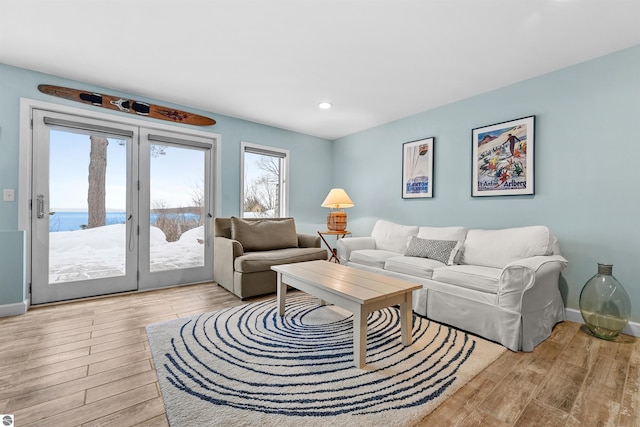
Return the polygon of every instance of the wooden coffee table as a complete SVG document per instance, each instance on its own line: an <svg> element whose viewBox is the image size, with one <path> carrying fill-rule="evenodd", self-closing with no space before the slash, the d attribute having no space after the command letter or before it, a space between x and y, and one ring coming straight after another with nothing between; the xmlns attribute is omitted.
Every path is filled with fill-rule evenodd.
<svg viewBox="0 0 640 427"><path fill-rule="evenodd" d="M272 269L277 272L277 306L279 315L284 317L287 285L291 286L328 302L343 308L353 313L353 327L354 359L356 367L362 368L366 363L367 316L371 312L395 305L400 306L402 344L407 346L412 344L412 291L420 289L420 285L379 274L325 261L310 261L306 262L272 266Z"/></svg>

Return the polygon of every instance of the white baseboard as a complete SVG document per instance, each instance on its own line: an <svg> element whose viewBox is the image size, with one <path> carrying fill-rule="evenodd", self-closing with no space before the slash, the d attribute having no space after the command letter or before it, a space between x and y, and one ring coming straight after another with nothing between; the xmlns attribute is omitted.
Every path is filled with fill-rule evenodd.
<svg viewBox="0 0 640 427"><path fill-rule="evenodd" d="M582 324L585 324L581 314L579 310L573 309L569 309L565 309L565 314L566 320L571 321ZM623 329L622 333L629 335L635 336L636 337L640 337L640 323L629 322L625 328Z"/></svg>
<svg viewBox="0 0 640 427"><path fill-rule="evenodd" d="M0 305L0 317L6 317L20 315L24 314L27 312L29 305L29 300L25 299L23 302L19 303L8 304Z"/></svg>

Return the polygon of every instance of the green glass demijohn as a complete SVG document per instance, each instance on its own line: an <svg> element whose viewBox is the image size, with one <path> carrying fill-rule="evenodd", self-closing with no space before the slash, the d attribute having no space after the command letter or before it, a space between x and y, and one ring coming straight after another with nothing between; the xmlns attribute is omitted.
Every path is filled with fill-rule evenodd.
<svg viewBox="0 0 640 427"><path fill-rule="evenodd" d="M611 340L618 336L629 322L631 307L630 299L626 291L612 274L613 265L598 263L598 272L586 282L580 294L579 303L581 313L586 325L595 336L607 340Z"/></svg>

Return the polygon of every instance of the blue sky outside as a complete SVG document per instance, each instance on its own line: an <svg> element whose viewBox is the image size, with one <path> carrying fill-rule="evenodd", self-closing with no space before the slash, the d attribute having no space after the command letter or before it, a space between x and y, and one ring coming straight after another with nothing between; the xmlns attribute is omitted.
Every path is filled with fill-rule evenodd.
<svg viewBox="0 0 640 427"><path fill-rule="evenodd" d="M265 155L248 152L244 152L245 181L245 185L260 178L265 172L258 167L258 163Z"/></svg>
<svg viewBox="0 0 640 427"><path fill-rule="evenodd" d="M89 135L56 130L50 130L50 208L55 211L87 211L88 174L90 147ZM203 191L204 179L204 153L200 150L170 146L165 146L164 155L151 157L151 204L160 203L165 207L191 206L195 190ZM126 168L126 149L121 140L110 138L107 150L106 206L108 211L124 211L126 206L127 173Z"/></svg>

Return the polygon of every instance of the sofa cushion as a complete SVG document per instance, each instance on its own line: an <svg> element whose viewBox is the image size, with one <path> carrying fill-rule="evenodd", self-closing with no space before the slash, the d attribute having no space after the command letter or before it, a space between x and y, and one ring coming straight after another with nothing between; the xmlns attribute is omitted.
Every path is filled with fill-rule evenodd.
<svg viewBox="0 0 640 427"><path fill-rule="evenodd" d="M466 228L461 226L443 227L438 227L420 226L418 232L417 237L424 239L439 240L449 240L464 241L466 236L467 230Z"/></svg>
<svg viewBox="0 0 640 427"><path fill-rule="evenodd" d="M273 265L277 265L308 261L323 260L327 260L327 253L326 249L320 248L289 248L266 251L248 252L234 260L234 270L239 273L251 273L265 271L269 271Z"/></svg>
<svg viewBox="0 0 640 427"><path fill-rule="evenodd" d="M384 268L385 261L389 258L393 257L397 257L399 255L397 252L380 250L376 249L365 249L361 250L357 250L350 253L349 261L358 264L363 264L369 266L376 267L381 269Z"/></svg>
<svg viewBox="0 0 640 427"><path fill-rule="evenodd" d="M498 268L472 265L454 265L435 269L432 276L432 280L438 281L478 291L497 294L498 288L498 284L502 270Z"/></svg>
<svg viewBox="0 0 640 427"><path fill-rule="evenodd" d="M410 257L418 257L434 259L448 265L452 265L457 255L462 244L462 242L454 240L439 240L423 239L413 236L412 236L404 255Z"/></svg>
<svg viewBox="0 0 640 427"><path fill-rule="evenodd" d="M384 270L425 278L431 278L433 273L434 269L445 266L442 262L432 259L419 257L403 256L396 256L387 259L384 264Z"/></svg>
<svg viewBox="0 0 640 427"><path fill-rule="evenodd" d="M396 252L396 255L404 253L408 243L409 237L417 234L419 226L409 226L396 224L385 220L378 220L374 226L370 236L376 240L376 249Z"/></svg>
<svg viewBox="0 0 640 427"><path fill-rule="evenodd" d="M247 221L240 218L231 217L231 238L240 242L245 252L292 248L298 247L298 237L296 231L294 219L290 218L274 220L270 219L263 219Z"/></svg>
<svg viewBox="0 0 640 427"><path fill-rule="evenodd" d="M534 256L552 255L555 238L548 228L544 226L531 226L515 228L492 230L469 229L463 247L463 252L461 262L463 264L503 268L511 262Z"/></svg>

